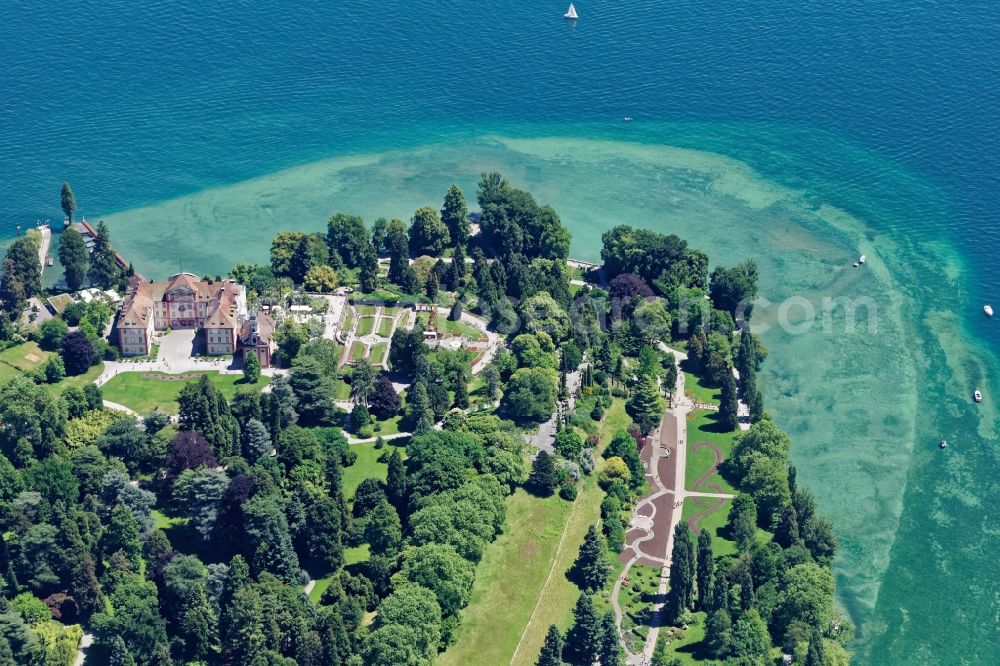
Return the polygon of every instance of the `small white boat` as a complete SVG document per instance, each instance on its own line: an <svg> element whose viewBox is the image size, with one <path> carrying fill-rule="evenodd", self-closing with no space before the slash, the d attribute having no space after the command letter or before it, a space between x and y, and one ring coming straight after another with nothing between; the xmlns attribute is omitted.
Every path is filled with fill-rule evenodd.
<svg viewBox="0 0 1000 666"><path fill-rule="evenodd" d="M571 2L567 11L564 15L564 18L568 20L574 20L578 19L578 15L574 6Z"/></svg>
<svg viewBox="0 0 1000 666"><path fill-rule="evenodd" d="M626 116L623 118L624 122L631 122L633 119L633 117L631 116Z"/></svg>
<svg viewBox="0 0 1000 666"><path fill-rule="evenodd" d="M977 388L974 392L974 399L977 403L982 401L982 395L979 389Z"/></svg>
<svg viewBox="0 0 1000 666"><path fill-rule="evenodd" d="M992 308L989 304L985 304L983 308L984 312L988 317L992 317L994 313Z"/></svg>
<svg viewBox="0 0 1000 666"><path fill-rule="evenodd" d="M852 266L856 268L859 267L859 263L858 262L854 262Z"/></svg>
<svg viewBox="0 0 1000 666"><path fill-rule="evenodd" d="M939 444L939 448L944 449L946 449L948 446L947 440L943 439L942 439Z"/></svg>
<svg viewBox="0 0 1000 666"><path fill-rule="evenodd" d="M866 260L866 256L865 255L861 255L858 260L858 263L861 264L865 264Z"/></svg>

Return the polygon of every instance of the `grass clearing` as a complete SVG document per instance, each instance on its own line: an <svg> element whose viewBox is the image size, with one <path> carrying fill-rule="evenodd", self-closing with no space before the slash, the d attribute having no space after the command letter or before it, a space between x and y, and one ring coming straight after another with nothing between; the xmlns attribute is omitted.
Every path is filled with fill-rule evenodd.
<svg viewBox="0 0 1000 666"><path fill-rule="evenodd" d="M258 390L269 382L269 378L262 375L254 385L246 383L242 374L222 374L215 371L209 372L190 372L178 374L171 374L156 372L123 372L111 378L102 388L105 399L125 406L141 414L157 407L169 414L176 414L178 410L176 400L184 386L191 381L197 381L201 375L207 375L209 380L228 400L232 400L237 391Z"/></svg>
<svg viewBox="0 0 1000 666"><path fill-rule="evenodd" d="M351 386L341 377L337 377L332 382L334 399L339 400L347 400L350 398L351 390Z"/></svg>
<svg viewBox="0 0 1000 666"><path fill-rule="evenodd" d="M24 343L11 347L0 352L0 362L22 372L33 370L44 364L53 353L41 349L35 341L29 341Z"/></svg>
<svg viewBox="0 0 1000 666"><path fill-rule="evenodd" d="M377 306L371 305L360 305L354 307L362 317L371 316L375 315L377 310Z"/></svg>
<svg viewBox="0 0 1000 666"><path fill-rule="evenodd" d="M684 371L685 381L685 394L702 403L718 405L721 399L721 389L708 386L703 379L687 371Z"/></svg>
<svg viewBox="0 0 1000 666"><path fill-rule="evenodd" d="M358 337L362 337L371 333L374 328L375 318L368 316L360 318L355 334Z"/></svg>
<svg viewBox="0 0 1000 666"><path fill-rule="evenodd" d="M5 383L21 375L22 372L11 366L4 364L0 364L0 383Z"/></svg>
<svg viewBox="0 0 1000 666"><path fill-rule="evenodd" d="M43 384L49 391L51 395L61 395L68 387L74 387L82 389L85 386L94 382L102 373L104 369L104 363L103 362L90 368L84 374L64 378L63 380L55 384Z"/></svg>
<svg viewBox="0 0 1000 666"><path fill-rule="evenodd" d="M686 474L686 489L733 494L737 492L729 482L717 470L703 482L701 487L696 489L694 485L700 477L713 467L716 460L715 454L709 446L700 446L696 452L693 446L699 442L705 441L717 447L721 452L724 460L730 456L738 431L722 432L717 427L717 413L710 410L695 410L688 416L688 448Z"/></svg>
<svg viewBox="0 0 1000 666"><path fill-rule="evenodd" d="M658 640L667 641L668 643L666 651L668 658L677 657L684 666L711 666L723 663L712 659L708 655L704 644L706 612L695 612L693 621L689 624L686 630L673 627L663 627L660 632Z"/></svg>
<svg viewBox="0 0 1000 666"><path fill-rule="evenodd" d="M363 343L356 342L352 344L350 355L350 359L355 361L360 360L365 357L365 353L366 347Z"/></svg>
<svg viewBox="0 0 1000 666"><path fill-rule="evenodd" d="M387 442L384 448L380 450L375 448L374 443L364 443L351 446L351 450L357 454L357 459L354 464L343 469L343 492L346 499L352 500L357 488L365 478L374 478L384 481L387 475L387 464L378 462L378 458L384 451L390 455L394 447L391 442Z"/></svg>
<svg viewBox="0 0 1000 666"><path fill-rule="evenodd" d="M475 663L490 664L507 663L513 655L549 572L549 564L556 556L565 523L574 506L556 495L546 498L535 497L519 488L509 499L504 532L489 546L477 569L470 604L462 613L462 623L458 629L455 643L436 660L440 666L462 666Z"/></svg>
<svg viewBox="0 0 1000 666"><path fill-rule="evenodd" d="M455 321L448 320L447 317L438 316L437 321L437 329L440 334L447 334L460 335L473 340L477 340L486 337L484 333L479 329L461 320Z"/></svg>

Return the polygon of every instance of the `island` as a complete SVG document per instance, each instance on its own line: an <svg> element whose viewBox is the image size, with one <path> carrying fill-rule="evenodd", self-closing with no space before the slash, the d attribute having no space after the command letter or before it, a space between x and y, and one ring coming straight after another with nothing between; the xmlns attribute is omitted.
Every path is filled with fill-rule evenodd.
<svg viewBox="0 0 1000 666"><path fill-rule="evenodd" d="M152 279L116 251L107 225L73 221L76 198L64 183L58 257L64 275L57 287L42 291L49 230L17 238L6 251L0 286L0 664L184 664L341 666L714 664L846 665L854 628L837 604L832 566L837 541L808 489L797 484L789 439L765 408L758 376L768 352L751 327L758 274L754 260L723 267L683 239L620 223L603 234L600 265L571 259L569 234L555 211L493 172L480 179L473 212L458 186L405 221L333 213L324 233L290 229L273 238L268 265L240 261L224 276L184 272Z"/></svg>

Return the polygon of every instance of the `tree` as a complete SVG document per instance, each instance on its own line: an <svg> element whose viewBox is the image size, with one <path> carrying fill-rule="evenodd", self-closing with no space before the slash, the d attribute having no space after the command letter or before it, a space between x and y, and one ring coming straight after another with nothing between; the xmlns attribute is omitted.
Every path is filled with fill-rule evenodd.
<svg viewBox="0 0 1000 666"><path fill-rule="evenodd" d="M365 404L369 404L369 399L374 391L376 370L367 359L361 359L355 365L351 373L351 393L354 398L360 402Z"/></svg>
<svg viewBox="0 0 1000 666"><path fill-rule="evenodd" d="M564 644L562 637L557 626L553 624L548 629L543 646L535 666L562 666L563 662L562 655Z"/></svg>
<svg viewBox="0 0 1000 666"><path fill-rule="evenodd" d="M229 483L229 478L223 471L212 468L201 468L197 470L185 470L178 478L174 485L173 496L189 517L190 524L203 541L207 542L212 537L222 498Z"/></svg>
<svg viewBox="0 0 1000 666"><path fill-rule="evenodd" d="M632 393L626 406L629 414L639 427L643 434L648 434L658 425L663 415L664 402L659 393L659 388L656 376L651 374L644 374L639 377L638 383Z"/></svg>
<svg viewBox="0 0 1000 666"><path fill-rule="evenodd" d="M805 666L826 666L826 661L824 653L823 639L818 629L814 627L810 635L805 663Z"/></svg>
<svg viewBox="0 0 1000 666"><path fill-rule="evenodd" d="M397 510L405 506L407 497L407 472L398 448L394 448L387 465L386 496L388 500Z"/></svg>
<svg viewBox="0 0 1000 666"><path fill-rule="evenodd" d="M375 291L378 285L378 273L379 267L377 254L374 248L368 246L362 255L359 267L359 285L362 292L371 292Z"/></svg>
<svg viewBox="0 0 1000 666"><path fill-rule="evenodd" d="M781 512L779 523L774 535L774 541L784 548L788 548L795 544L800 542L800 536L799 527L794 504L788 503Z"/></svg>
<svg viewBox="0 0 1000 666"><path fill-rule="evenodd" d="M43 322L40 326L40 338L39 343L42 348L49 351L55 351L59 349L63 338L68 332L68 327L64 320L58 317L54 317Z"/></svg>
<svg viewBox="0 0 1000 666"><path fill-rule="evenodd" d="M114 636L112 640L109 657L109 666L136 666L135 660L129 652L121 636Z"/></svg>
<svg viewBox="0 0 1000 666"><path fill-rule="evenodd" d="M411 220L409 231L409 248L411 253L415 255L421 255L440 256L449 242L449 235L448 228L440 219L437 211L429 207L424 207L417 210Z"/></svg>
<svg viewBox="0 0 1000 666"><path fill-rule="evenodd" d="M273 273L276 277L290 277L292 273L293 258L305 234L297 232L280 232L272 241L270 251L270 266Z"/></svg>
<svg viewBox="0 0 1000 666"><path fill-rule="evenodd" d="M437 651L441 636L441 628L442 612L434 593L425 587L411 583L405 583L396 588L379 606L374 625L375 630L388 626L403 626L413 630L417 639L415 645L420 654L430 659Z"/></svg>
<svg viewBox="0 0 1000 666"><path fill-rule="evenodd" d="M102 220L96 229L97 235L90 253L90 264L88 274L91 283L105 290L115 288L123 277L122 269L118 263L116 254L111 245L109 230Z"/></svg>
<svg viewBox="0 0 1000 666"><path fill-rule="evenodd" d="M741 550L747 550L754 540L756 532L757 510L753 497L745 493L740 493L733 500L728 517L727 530L730 536L734 539Z"/></svg>
<svg viewBox="0 0 1000 666"><path fill-rule="evenodd" d="M728 612L723 606L709 614L706 623L706 644L710 655L718 660L725 657L729 648L732 623Z"/></svg>
<svg viewBox="0 0 1000 666"><path fill-rule="evenodd" d="M675 528L669 579L669 587L664 608L666 621L672 624L676 624L685 610L691 608L694 586L695 562L693 545L690 539L690 532L686 523L682 522Z"/></svg>
<svg viewBox="0 0 1000 666"><path fill-rule="evenodd" d="M420 584L434 592L445 618L454 616L468 603L475 572L475 565L459 555L453 545L432 543L405 550L400 575L403 580Z"/></svg>
<svg viewBox="0 0 1000 666"><path fill-rule="evenodd" d="M36 244L30 237L19 237L8 247L3 263L2 275L0 275L0 300L3 306L3 310L13 321L19 317L28 299L41 291L41 267Z"/></svg>
<svg viewBox="0 0 1000 666"><path fill-rule="evenodd" d="M513 418L520 421L528 421L541 422L547 420L555 408L556 394L556 372L548 368L521 368L512 375L502 399L502 409Z"/></svg>
<svg viewBox="0 0 1000 666"><path fill-rule="evenodd" d="M305 273L302 281L305 290L309 292L328 293L334 291L338 286L340 279L338 274L335 269L328 265L324 264L310 267Z"/></svg>
<svg viewBox="0 0 1000 666"><path fill-rule="evenodd" d="M409 265L409 249L407 229L406 223L398 219L392 219L389 224L386 235L386 249L390 259L388 278L391 282L402 285L404 274Z"/></svg>
<svg viewBox="0 0 1000 666"><path fill-rule="evenodd" d="M149 456L149 438L146 431L141 428L135 418L127 417L118 420L108 426L105 432L96 442L97 447L106 455L112 457L117 457L125 463L131 473L137 473L141 466L145 465Z"/></svg>
<svg viewBox="0 0 1000 666"><path fill-rule="evenodd" d="M489 364L483 371L482 375L486 394L491 403L496 400L499 395L500 387L500 376L498 371L494 364Z"/></svg>
<svg viewBox="0 0 1000 666"><path fill-rule="evenodd" d="M526 330L531 333L545 332L555 341L562 341L568 336L570 325L570 319L566 312L548 292L543 291L533 295L521 303L520 312Z"/></svg>
<svg viewBox="0 0 1000 666"><path fill-rule="evenodd" d="M77 205L76 199L71 187L67 181L64 181L61 188L61 193L60 197L61 201L61 207L67 219L72 223L73 221L73 215Z"/></svg>
<svg viewBox="0 0 1000 666"><path fill-rule="evenodd" d="M261 371L261 367L256 354L253 350L249 350L244 356L243 371L245 382L251 384L256 384L260 377Z"/></svg>
<svg viewBox="0 0 1000 666"><path fill-rule="evenodd" d="M180 425L182 429L198 431L207 439L217 456L224 457L238 454L240 447L239 425L232 415L228 402L223 394L208 379L207 375L201 375L197 381L187 382L177 398Z"/></svg>
<svg viewBox="0 0 1000 666"><path fill-rule="evenodd" d="M254 571L270 571L287 584L298 583L300 573L298 556L293 548L287 520L280 499L272 495L258 495L250 499L243 507L246 524L246 531L248 551L253 557Z"/></svg>
<svg viewBox="0 0 1000 666"><path fill-rule="evenodd" d="M348 430L355 433L358 433L369 425L371 418L368 408L362 403L357 403L354 407L350 414L348 424Z"/></svg>
<svg viewBox="0 0 1000 666"><path fill-rule="evenodd" d="M361 217L338 212L333 215L328 222L327 227L326 242L331 262L335 266L343 265L349 268L357 268L361 265L366 254L373 250L372 243Z"/></svg>
<svg viewBox="0 0 1000 666"><path fill-rule="evenodd" d="M611 611L607 611L602 618L600 624L601 642L601 646L599 654L599 659L601 666L625 666L624 654L619 637L614 615Z"/></svg>
<svg viewBox="0 0 1000 666"><path fill-rule="evenodd" d="M300 423L305 426L312 426L333 423L335 416L332 401L332 384L320 365L314 358L308 356L297 360L290 374L289 382L297 401L297 409Z"/></svg>
<svg viewBox="0 0 1000 666"><path fill-rule="evenodd" d="M382 375L375 381L373 390L368 400L370 411L380 420L385 420L395 416L398 412L401 404L401 400L391 381L386 375Z"/></svg>
<svg viewBox="0 0 1000 666"><path fill-rule="evenodd" d="M731 372L727 372L723 380L722 385L721 397L718 415L718 423L727 431L733 431L739 428L738 412L737 389L735 379Z"/></svg>
<svg viewBox="0 0 1000 666"><path fill-rule="evenodd" d="M739 617L731 631L729 643L729 653L733 656L732 663L742 666L765 666L770 663L769 655L771 648L771 640L765 623L761 618L756 608L751 608Z"/></svg>
<svg viewBox="0 0 1000 666"><path fill-rule="evenodd" d="M76 331L66 334L61 343L61 354L66 372L71 376L83 374L90 368L94 360L94 348L90 340L82 333Z"/></svg>
<svg viewBox="0 0 1000 666"><path fill-rule="evenodd" d="M531 472L525 485L535 494L542 497L546 497L551 496L558 484L558 478L552 457L546 451L540 451L532 463Z"/></svg>
<svg viewBox="0 0 1000 666"><path fill-rule="evenodd" d="M610 570L610 563L607 552L607 547L603 537L593 524L588 529L576 560L572 568L572 575L583 590L589 593L594 593L603 588L607 581Z"/></svg>
<svg viewBox="0 0 1000 666"><path fill-rule="evenodd" d="M698 607L702 610L709 610L712 606L711 598L713 586L714 561L711 536L707 529L701 529L698 535L697 544L697 557L696 578L698 598Z"/></svg>
<svg viewBox="0 0 1000 666"><path fill-rule="evenodd" d="M393 556L398 553L402 543L402 529L398 513L386 500L377 504L367 517L364 532L364 538L369 544L371 552L376 555L388 555Z"/></svg>
<svg viewBox="0 0 1000 666"><path fill-rule="evenodd" d="M439 281L436 273L432 271L426 280L424 290L427 298L431 303L436 302L440 288Z"/></svg>
<svg viewBox="0 0 1000 666"><path fill-rule="evenodd" d="M77 291L82 287L87 275L89 263L89 253L82 235L70 226L63 231L60 238L58 254L60 263L63 267L66 284L70 291Z"/></svg>
<svg viewBox="0 0 1000 666"><path fill-rule="evenodd" d="M452 185L446 194L440 216L441 220L448 230L451 242L457 247L462 246L467 242L470 234L470 226L466 201L464 194L456 185Z"/></svg>
<svg viewBox="0 0 1000 666"><path fill-rule="evenodd" d="M756 298L758 294L757 282L758 278L758 267L754 261L749 260L731 268L725 268L719 265L713 270L710 279L710 296L715 308L728 312L733 315L734 319L749 320L752 310L752 300Z"/></svg>
<svg viewBox="0 0 1000 666"><path fill-rule="evenodd" d="M136 569L140 566L142 549L140 538L140 528L131 510L122 503L112 508L110 522L106 531L103 536L103 551L108 557L118 551L122 552Z"/></svg>
<svg viewBox="0 0 1000 666"><path fill-rule="evenodd" d="M248 421L243 433L243 455L247 460L252 462L258 459L262 456L271 454L273 445L270 435L262 422L253 418Z"/></svg>
<svg viewBox="0 0 1000 666"><path fill-rule="evenodd" d="M776 613L776 617L782 626L787 626L796 619L813 627L828 627L833 616L834 584L831 569L812 562L806 562L792 567L785 573L781 596Z"/></svg>
<svg viewBox="0 0 1000 666"><path fill-rule="evenodd" d="M598 658L602 643L602 639L600 621L590 595L582 593L576 602L573 613L574 617L574 622L567 635L565 643L564 658L571 663L581 666L591 666Z"/></svg>

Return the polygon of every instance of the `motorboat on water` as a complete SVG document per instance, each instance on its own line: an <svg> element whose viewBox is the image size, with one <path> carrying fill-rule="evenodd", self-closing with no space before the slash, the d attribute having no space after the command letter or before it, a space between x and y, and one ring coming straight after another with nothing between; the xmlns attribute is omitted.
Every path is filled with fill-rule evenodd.
<svg viewBox="0 0 1000 666"><path fill-rule="evenodd" d="M860 264L865 264L866 260L866 255L863 254L859 257L858 262Z"/></svg>
<svg viewBox="0 0 1000 666"><path fill-rule="evenodd" d="M974 401L978 403L982 401L982 395L979 389L977 388L974 392Z"/></svg>
<svg viewBox="0 0 1000 666"><path fill-rule="evenodd" d="M942 439L939 444L939 448L944 449L948 448L948 443L946 439Z"/></svg>
<svg viewBox="0 0 1000 666"><path fill-rule="evenodd" d="M984 312L988 317L992 317L994 313L992 308L989 304L985 304L983 308Z"/></svg>
<svg viewBox="0 0 1000 666"><path fill-rule="evenodd" d="M564 18L568 20L578 20L578 15L573 3L570 3L569 7L567 11L564 15Z"/></svg>

